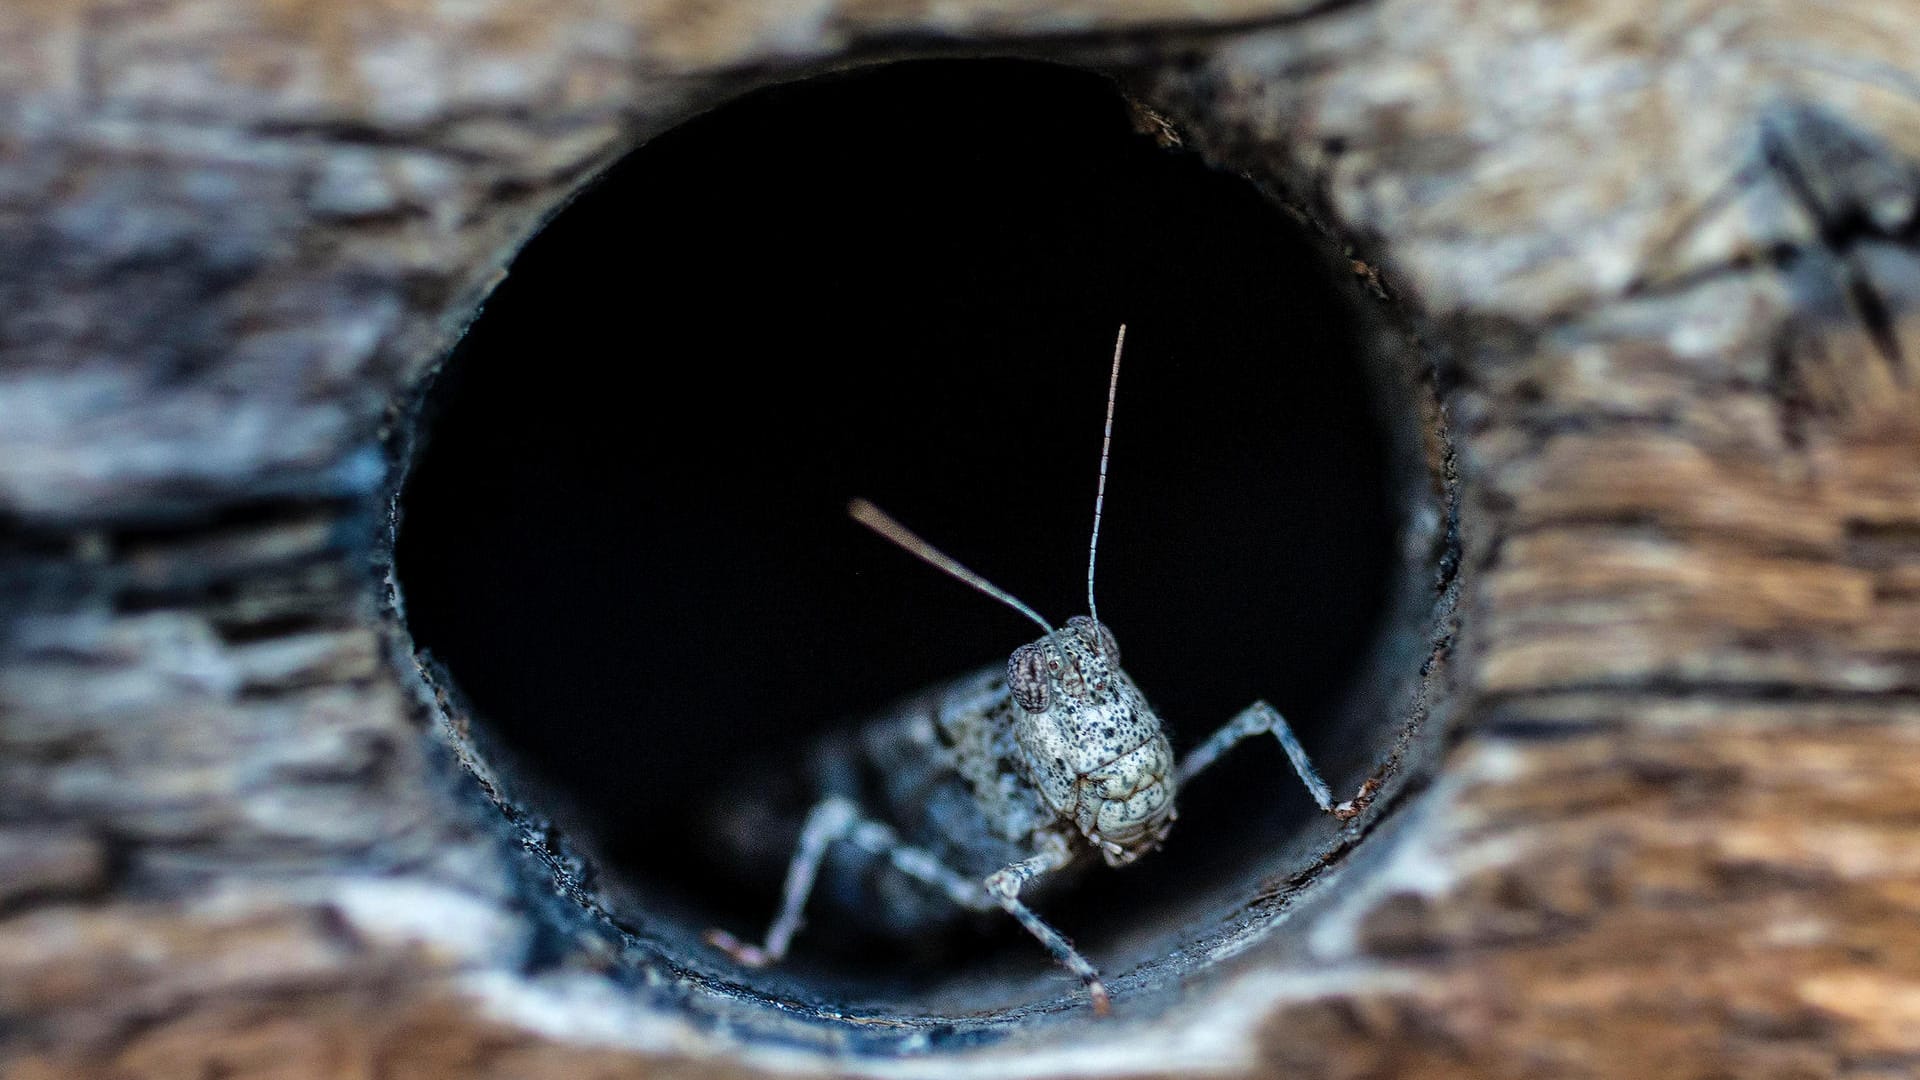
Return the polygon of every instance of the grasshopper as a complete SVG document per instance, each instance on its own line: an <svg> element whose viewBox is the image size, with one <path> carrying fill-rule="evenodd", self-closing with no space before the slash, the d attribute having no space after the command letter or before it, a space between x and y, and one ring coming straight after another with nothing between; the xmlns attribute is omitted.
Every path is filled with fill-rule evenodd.
<svg viewBox="0 0 1920 1080"><path fill-rule="evenodd" d="M787 954L832 847L839 844L885 863L910 882L919 899L970 911L1005 910L1084 983L1096 1015L1110 1013L1110 994L1094 966L1022 899L1029 885L1097 855L1110 867L1124 867L1163 844L1176 818L1175 793L1237 743L1266 733L1274 736L1319 809L1347 821L1364 810L1378 784L1371 782L1353 799L1337 805L1284 717L1264 700L1247 707L1177 763L1156 711L1120 664L1120 649L1110 629L1099 621L1093 586L1125 329L1121 325L1114 349L1087 571L1088 613L1055 627L1027 605L959 563L865 500L855 499L848 509L854 520L934 567L1020 613L1040 627L1043 636L1014 650L1007 661L926 692L868 723L833 752L841 778L864 772L878 782L835 782L809 813L788 867L781 906L760 944L749 943L716 928L706 940L745 966L777 964Z"/></svg>

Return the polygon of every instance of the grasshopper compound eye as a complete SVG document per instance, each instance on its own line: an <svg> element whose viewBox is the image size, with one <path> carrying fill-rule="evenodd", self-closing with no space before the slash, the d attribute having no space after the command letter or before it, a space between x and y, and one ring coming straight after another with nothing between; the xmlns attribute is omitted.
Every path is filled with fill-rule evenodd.
<svg viewBox="0 0 1920 1080"><path fill-rule="evenodd" d="M1119 665L1121 661L1117 641L1109 628L1087 616L1074 616L1067 621L1067 626L1094 647L1098 655L1111 665Z"/></svg>
<svg viewBox="0 0 1920 1080"><path fill-rule="evenodd" d="M1047 672L1049 665L1057 671L1058 661L1047 661L1038 645L1028 644L1019 647L1010 656L1008 666L1008 685L1014 701L1024 710L1030 713L1042 712L1047 708L1050 698L1049 680Z"/></svg>

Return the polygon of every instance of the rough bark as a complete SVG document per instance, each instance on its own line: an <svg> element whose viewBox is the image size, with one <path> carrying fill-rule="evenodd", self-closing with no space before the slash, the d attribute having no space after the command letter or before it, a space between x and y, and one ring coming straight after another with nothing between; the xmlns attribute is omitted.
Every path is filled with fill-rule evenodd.
<svg viewBox="0 0 1920 1080"><path fill-rule="evenodd" d="M1407 1076L1899 1076L1920 1064L1920 371L1920 7L1752 2L1104 4L505 2L474 5L27 2L0 10L0 520L6 522L0 695L0 1057L11 1075L755 1075L794 1071ZM1434 348L1460 488L1459 637L1444 662L1446 758L1429 789L1401 802L1312 933L1308 960L1254 950L1180 1003L1106 1027L1057 1027L1032 1043L900 1065L738 1045L606 980L589 951L561 970L525 974L527 919L506 854L433 766L432 703L413 697L366 563L385 473L381 424L544 215L596 170L657 131L744 88L845 61L930 51L1037 55L1116 72L1209 153L1259 176L1355 245Z"/></svg>

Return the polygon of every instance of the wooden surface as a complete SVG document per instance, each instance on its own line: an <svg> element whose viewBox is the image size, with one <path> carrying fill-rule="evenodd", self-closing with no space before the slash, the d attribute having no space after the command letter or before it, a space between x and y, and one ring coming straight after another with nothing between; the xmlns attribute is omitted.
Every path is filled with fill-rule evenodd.
<svg viewBox="0 0 1920 1080"><path fill-rule="evenodd" d="M561 2L272 4L23 0L0 8L0 649L0 1062L8 1075L736 1076L823 1071L1068 1075L1895 1077L1920 1073L1920 238L1920 8L1904 4L1400 1L1264 5ZM525 975L527 922L512 859L436 767L431 715L382 616L381 584L365 569L386 478L381 425L540 219L595 170L678 119L746 88L838 62L917 53L1020 53L1114 71L1209 155L1250 172L1356 246L1430 347L1461 486L1458 634L1441 670L1445 765L1381 824L1308 938L1310 962L1254 950L1166 1014L1054 1030L1013 1047L891 1064L737 1045L624 993L591 964Z"/></svg>

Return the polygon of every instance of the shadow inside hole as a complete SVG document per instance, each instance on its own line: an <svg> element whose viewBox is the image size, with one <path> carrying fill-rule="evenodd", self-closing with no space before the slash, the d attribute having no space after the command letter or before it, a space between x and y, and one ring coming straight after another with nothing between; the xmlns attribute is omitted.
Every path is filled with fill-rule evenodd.
<svg viewBox="0 0 1920 1080"><path fill-rule="evenodd" d="M1350 290L1320 246L1248 184L1140 135L1111 83L1086 73L1019 61L899 64L760 92L681 127L630 156L529 243L434 387L424 415L431 426L406 488L395 559L415 643L440 659L497 740L578 808L610 874L691 935L709 924L756 936L768 921L806 797L797 764L816 737L924 686L1006 658L1035 628L860 529L844 516L848 498L861 494L1057 622L1084 609L1084 568L1113 330L1129 322L1099 567L1101 612L1181 750L1260 696L1284 710L1336 776L1365 762L1320 738L1377 634L1395 563L1388 469ZM1278 860L1311 804L1266 741L1235 753L1181 795L1182 817L1166 849L1121 872L1098 868L1044 911L1102 963L1145 925L1175 928L1227 912ZM902 948L861 935L859 917L815 909L783 978L905 993L971 964L1050 973L1044 953L1007 922L988 937L956 937L940 964L904 963ZM716 812L764 798L788 812L748 856L714 842Z"/></svg>

